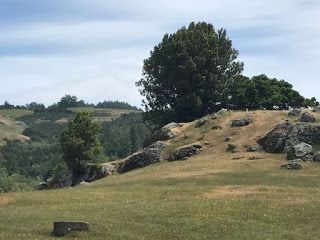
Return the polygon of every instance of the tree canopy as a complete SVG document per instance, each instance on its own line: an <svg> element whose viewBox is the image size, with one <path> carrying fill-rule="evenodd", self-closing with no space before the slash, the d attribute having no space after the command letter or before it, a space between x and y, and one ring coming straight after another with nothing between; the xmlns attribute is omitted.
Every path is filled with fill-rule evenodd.
<svg viewBox="0 0 320 240"><path fill-rule="evenodd" d="M234 49L225 29L215 30L213 25L203 22L189 24L189 28L183 27L173 34L165 34L162 40L151 52L149 58L145 59L141 80L136 82L141 94L146 98L143 102L146 110L146 118L155 123L164 124L173 121L183 122L193 120L208 113L214 112L224 107L232 107L238 109L257 109L261 108L270 109L286 109L290 107L301 107L305 105L317 105L316 99L306 99L293 89L292 85L286 81L268 77L263 74L249 78L242 75L244 64L237 60L238 51Z"/></svg>
<svg viewBox="0 0 320 240"><path fill-rule="evenodd" d="M81 112L76 115L74 119L69 122L67 127L62 133L60 141L64 159L70 169L72 169L74 173L82 173L86 168L88 162L96 155L101 151L100 143L97 135L99 131L99 125L92 120L92 115L87 112Z"/></svg>
<svg viewBox="0 0 320 240"><path fill-rule="evenodd" d="M165 34L161 43L154 47L150 57L144 60L143 73L143 78L136 83L145 99L144 104L148 116L155 121L162 123L168 122L173 120L178 121L188 121L201 116L205 113L217 109L221 105L227 104L228 98L228 85L232 84L235 78L240 75L243 69L243 63L236 60L238 55L238 51L232 47L232 42L227 36L226 29L215 30L213 25L203 22L198 23L191 23L188 28L183 27L173 34Z"/></svg>

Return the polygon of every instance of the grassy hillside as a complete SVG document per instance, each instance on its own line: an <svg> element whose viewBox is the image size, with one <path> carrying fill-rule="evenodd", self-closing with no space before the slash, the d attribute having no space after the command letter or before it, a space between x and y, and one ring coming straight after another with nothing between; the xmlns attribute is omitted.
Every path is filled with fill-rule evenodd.
<svg viewBox="0 0 320 240"><path fill-rule="evenodd" d="M14 119L24 116L32 114L32 112L30 111L19 109L11 109L7 110L0 110L0 145L1 145L5 144L5 140L18 139L16 140L27 141L28 137L22 135L23 130L27 127L26 126L23 122L17 121Z"/></svg>
<svg viewBox="0 0 320 240"><path fill-rule="evenodd" d="M223 115L216 120L211 119L201 128L195 128L195 122L186 124L178 131L178 137L169 141L168 154L174 147L200 141L204 146L204 150L198 155L182 162L163 162L125 174L112 176L96 182L71 189L67 189L39 192L0 194L0 239L55 239L49 235L54 221L73 220L88 221L91 225L91 231L87 233L76 233L64 239L208 239L320 239L320 230L317 224L320 220L320 184L319 180L320 164L312 163L303 163L304 168L300 171L292 172L280 170L279 166L286 162L284 154L275 155L264 153L246 153L243 147L235 154L224 152L227 146L226 137L231 137L231 142L240 146L253 143L282 120L288 119L287 112L265 111L258 111L250 114L254 120L254 124L241 128L230 128L229 124L231 119L247 115L249 113L237 112ZM262 159L253 161L247 159L253 156L262 157ZM234 157L244 157L239 160L233 160ZM217 125L223 128L217 130Z"/></svg>

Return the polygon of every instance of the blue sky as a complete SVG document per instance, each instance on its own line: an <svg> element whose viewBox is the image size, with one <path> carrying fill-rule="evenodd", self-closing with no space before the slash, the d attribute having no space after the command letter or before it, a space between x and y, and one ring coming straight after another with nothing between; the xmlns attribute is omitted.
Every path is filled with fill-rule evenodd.
<svg viewBox="0 0 320 240"><path fill-rule="evenodd" d="M240 52L239 59L245 62L245 75L250 76L264 73L269 76L287 80L295 86L293 87L307 97L315 96L320 99L318 69L320 65L320 0L213 0L164 0L160 1L148 0L53 0L0 0L0 102L8 101L15 104L23 104L34 101L50 104L56 101L66 93L75 95L89 102L96 102L106 100L123 100L140 107L141 98L134 83L141 78L143 59L148 57L151 49L160 41L165 33L172 33L182 26L187 25L192 21L206 21L212 23L217 29L222 27L226 28L235 48Z"/></svg>

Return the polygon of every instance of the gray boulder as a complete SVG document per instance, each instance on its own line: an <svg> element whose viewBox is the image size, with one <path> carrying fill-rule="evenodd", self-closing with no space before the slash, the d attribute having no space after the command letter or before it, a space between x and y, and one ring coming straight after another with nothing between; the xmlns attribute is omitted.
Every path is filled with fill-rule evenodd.
<svg viewBox="0 0 320 240"><path fill-rule="evenodd" d="M247 152L258 152L263 150L261 146L259 145L245 145L244 147L246 148Z"/></svg>
<svg viewBox="0 0 320 240"><path fill-rule="evenodd" d="M309 155L312 153L312 146L303 142L300 143L286 148L287 158L289 160L295 159L298 158L304 160L310 159L306 156Z"/></svg>
<svg viewBox="0 0 320 240"><path fill-rule="evenodd" d="M238 149L236 145L232 144L228 144L226 151L227 152L235 153L238 152Z"/></svg>
<svg viewBox="0 0 320 240"><path fill-rule="evenodd" d="M136 153L118 163L118 171L119 173L123 173L136 169L145 167L149 165L160 161L162 156L162 152L167 146L167 144L163 142L159 141L142 150L144 151L137 153Z"/></svg>
<svg viewBox="0 0 320 240"><path fill-rule="evenodd" d="M320 162L320 152L316 152L314 155L313 161L318 162Z"/></svg>
<svg viewBox="0 0 320 240"><path fill-rule="evenodd" d="M169 156L168 161L174 161L185 160L191 157L192 156L196 155L201 152L202 146L198 144L194 144L189 146L179 148L177 149Z"/></svg>
<svg viewBox="0 0 320 240"><path fill-rule="evenodd" d="M300 159L296 159L291 161L287 164L285 164L280 167L280 169L289 170L298 170L302 169L301 161Z"/></svg>
<svg viewBox="0 0 320 240"><path fill-rule="evenodd" d="M229 110L224 108L220 109L216 114L217 115L223 115L229 112Z"/></svg>
<svg viewBox="0 0 320 240"><path fill-rule="evenodd" d="M316 122L316 118L311 114L307 112L306 112L302 114L300 120L300 122L308 122L312 123Z"/></svg>
<svg viewBox="0 0 320 240"><path fill-rule="evenodd" d="M263 149L264 150L269 153L280 153L284 151L289 130L292 125L288 122L285 122L278 125L271 131L266 135L260 139L259 138L258 143Z"/></svg>
<svg viewBox="0 0 320 240"><path fill-rule="evenodd" d="M288 112L288 116L300 116L301 112L301 110L299 109L292 109Z"/></svg>
<svg viewBox="0 0 320 240"><path fill-rule="evenodd" d="M173 138L177 136L176 135L172 130L176 128L182 127L183 125L179 123L172 122L155 131L151 136L145 143L146 146L148 146L157 141L165 141Z"/></svg>
<svg viewBox="0 0 320 240"><path fill-rule="evenodd" d="M286 149L296 145L302 142L304 142L311 145L316 145L320 144L320 124L308 123L298 123L292 126L291 126L288 133L286 142L285 147Z"/></svg>
<svg viewBox="0 0 320 240"><path fill-rule="evenodd" d="M241 127L246 126L252 123L253 122L252 119L248 118L242 118L238 119L235 119L231 121L231 127Z"/></svg>
<svg viewBox="0 0 320 240"><path fill-rule="evenodd" d="M201 119L199 120L198 120L195 126L195 128L199 128L203 126L207 123L207 120L205 119Z"/></svg>
<svg viewBox="0 0 320 240"><path fill-rule="evenodd" d="M57 237L62 237L72 233L72 232L77 231L89 231L89 224L86 222L54 222L54 225L52 235L56 236Z"/></svg>

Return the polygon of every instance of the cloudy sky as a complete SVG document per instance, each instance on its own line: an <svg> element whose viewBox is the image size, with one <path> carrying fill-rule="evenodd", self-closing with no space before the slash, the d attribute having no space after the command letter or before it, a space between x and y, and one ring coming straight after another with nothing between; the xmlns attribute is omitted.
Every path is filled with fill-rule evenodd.
<svg viewBox="0 0 320 240"><path fill-rule="evenodd" d="M123 100L140 107L141 98L134 84L141 76L142 63L154 45L160 42L164 33L172 33L182 26L194 21L206 21L212 23L217 29L222 27L226 28L235 48L240 52L240 59L245 62L245 75L250 76L262 73L289 81L300 92L307 97L315 96L320 99L319 87L320 49L320 0L314 0L167 0L54 0L0 0L0 102L8 101L15 104L23 104L34 101L50 104L56 101L66 93L75 95L89 102L96 102L106 100Z"/></svg>

